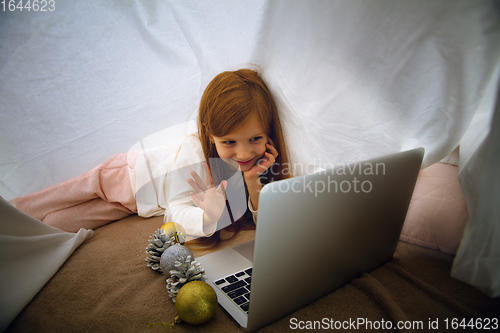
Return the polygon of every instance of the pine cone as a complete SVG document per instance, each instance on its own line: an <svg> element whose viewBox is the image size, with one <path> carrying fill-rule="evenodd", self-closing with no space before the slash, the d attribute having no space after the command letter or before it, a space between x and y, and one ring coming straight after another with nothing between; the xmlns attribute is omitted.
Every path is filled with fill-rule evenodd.
<svg viewBox="0 0 500 333"><path fill-rule="evenodd" d="M189 282L198 280L203 282L207 280L204 269L202 268L200 263L191 260L191 256L189 255L178 260L177 259L175 266L179 269L170 271L171 277L167 279L167 288L169 295L172 299L174 303L176 298L177 294L181 288L183 286Z"/></svg>
<svg viewBox="0 0 500 333"><path fill-rule="evenodd" d="M144 259L148 262L147 266L156 271L160 271L160 259L162 254L167 248L176 243L175 236L175 232L171 232L168 236L165 234L164 230L160 228L149 238L149 246L146 248L146 252L151 256Z"/></svg>

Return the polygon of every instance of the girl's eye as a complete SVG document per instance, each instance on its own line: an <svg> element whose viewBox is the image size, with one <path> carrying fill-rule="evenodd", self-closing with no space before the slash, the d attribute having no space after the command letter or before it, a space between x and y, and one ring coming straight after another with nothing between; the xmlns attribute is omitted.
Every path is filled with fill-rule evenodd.
<svg viewBox="0 0 500 333"><path fill-rule="evenodd" d="M261 139L263 138L260 136L256 137L255 137L250 140L250 141L255 142L260 140Z"/></svg>
<svg viewBox="0 0 500 333"><path fill-rule="evenodd" d="M235 143L235 141L223 141L223 144L227 145L231 145Z"/></svg>

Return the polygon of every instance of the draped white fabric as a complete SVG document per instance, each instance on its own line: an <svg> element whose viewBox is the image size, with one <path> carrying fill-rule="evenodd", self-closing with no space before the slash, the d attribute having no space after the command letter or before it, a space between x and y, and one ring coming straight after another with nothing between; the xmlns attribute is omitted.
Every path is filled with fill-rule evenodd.
<svg viewBox="0 0 500 333"><path fill-rule="evenodd" d="M92 230L80 229L78 233L68 233L47 225L19 211L0 197L0 212L2 220L0 226L0 332L4 331L10 323L57 271L73 252L77 248L86 240L91 238L94 232Z"/></svg>
<svg viewBox="0 0 500 333"><path fill-rule="evenodd" d="M488 133L496 93L486 94L488 84L496 86L495 68L500 58L500 24L498 3L478 0L415 1L411 0L260 1L67 1L55 1L55 11L0 10L0 195L8 200L37 191L80 174L118 153L124 152L146 136L196 118L200 97L207 83L219 72L244 67L258 68L276 98L293 162L321 166L364 159L421 146L426 149L424 167L441 160L461 144L479 108L483 104L482 136L473 139L481 143ZM481 166L483 152L476 153L478 145L472 145L464 159ZM479 175L469 173L464 191L480 191Z"/></svg>

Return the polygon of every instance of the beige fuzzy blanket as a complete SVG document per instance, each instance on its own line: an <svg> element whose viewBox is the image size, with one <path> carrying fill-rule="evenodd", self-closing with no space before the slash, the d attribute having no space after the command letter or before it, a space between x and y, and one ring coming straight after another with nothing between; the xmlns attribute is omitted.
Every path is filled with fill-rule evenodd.
<svg viewBox="0 0 500 333"><path fill-rule="evenodd" d="M147 267L145 249L148 244L148 239L163 223L162 217L144 219L134 215L95 230L94 237L80 246L55 275L10 325L6 332L238 332L243 331L220 306L212 320L200 326L192 326L182 322L171 330L160 324L147 328L148 324L157 322L170 323L176 315L175 308L166 291L165 277ZM457 324L464 318L493 318L500 313L500 298L492 299L470 286L449 277L453 256L400 241L392 261L280 320L260 330L262 332L288 332L317 327L316 331L341 325L359 331L388 331L381 328L400 322L408 328L392 331L435 332L446 331L447 323L449 332L470 331L470 327L452 329L452 324ZM252 240L256 231L246 230L239 233L235 238L222 242L216 249L192 250L196 257L226 247ZM488 319L479 319L484 324ZM355 321L361 326L352 326Z"/></svg>

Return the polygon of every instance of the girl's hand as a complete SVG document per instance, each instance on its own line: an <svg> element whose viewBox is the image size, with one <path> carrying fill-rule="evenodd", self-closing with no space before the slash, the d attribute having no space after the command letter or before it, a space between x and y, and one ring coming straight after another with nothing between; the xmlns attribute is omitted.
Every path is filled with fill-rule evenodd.
<svg viewBox="0 0 500 333"><path fill-rule="evenodd" d="M264 154L250 170L244 172L244 176L247 181L256 181L260 175L266 171L270 167L274 164L278 155L278 152L274 146L271 138L268 138L268 143L266 143L266 151Z"/></svg>
<svg viewBox="0 0 500 333"><path fill-rule="evenodd" d="M189 178L187 181L193 190L190 194L193 201L196 205L204 211L204 226L218 221L224 210L226 201L225 196L225 190L227 186L227 182L224 179L216 190L211 181L209 168L207 163L203 163L205 181L203 181L199 175L194 171L189 174L194 178Z"/></svg>

